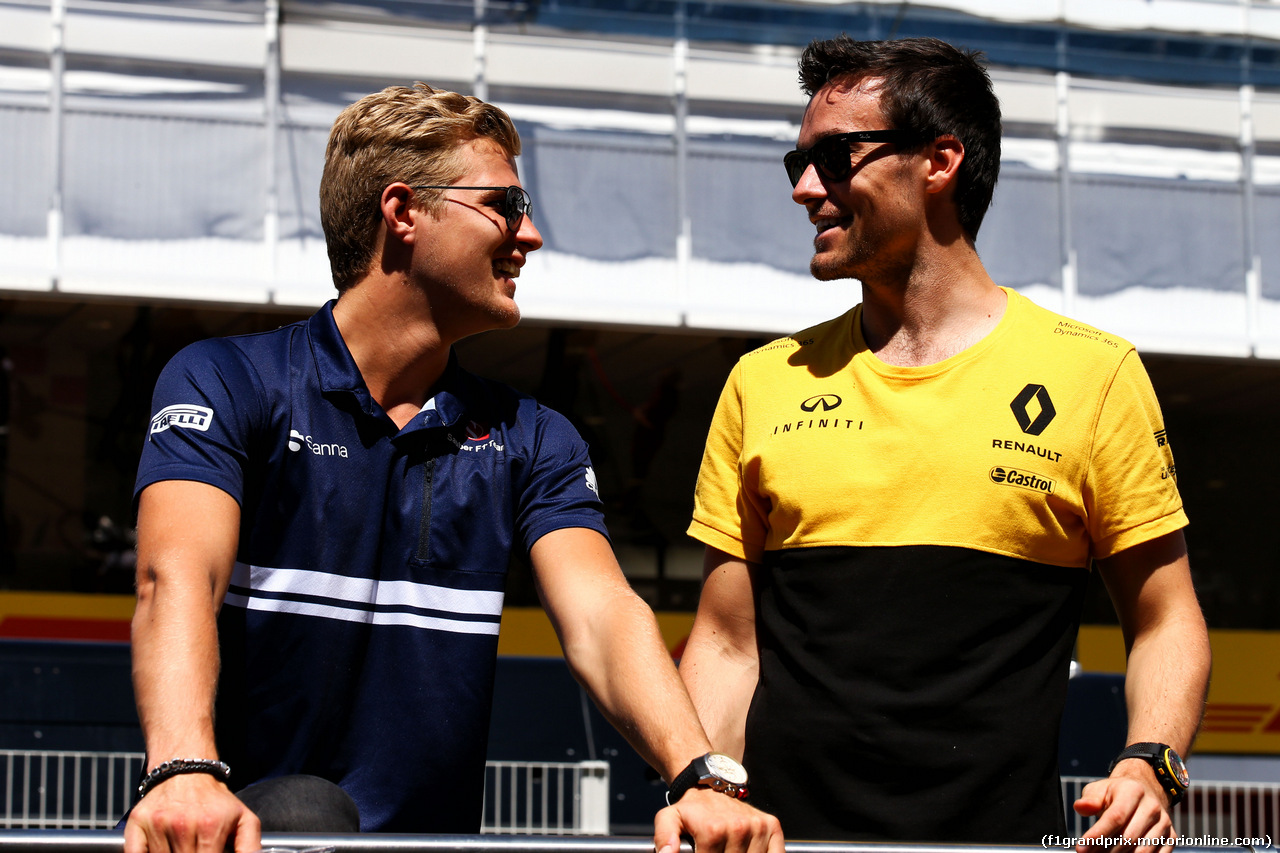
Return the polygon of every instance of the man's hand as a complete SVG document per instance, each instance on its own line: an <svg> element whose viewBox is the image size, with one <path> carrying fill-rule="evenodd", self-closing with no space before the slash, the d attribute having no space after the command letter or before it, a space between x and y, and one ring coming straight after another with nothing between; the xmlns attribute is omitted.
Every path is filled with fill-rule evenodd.
<svg viewBox="0 0 1280 853"><path fill-rule="evenodd" d="M1089 839L1109 837L1135 841L1139 839L1172 839L1176 837L1169 812L1168 799L1155 777L1150 765L1139 759L1129 759L1118 763L1110 777L1093 782L1085 787L1080 798L1073 805L1076 812L1085 817L1099 815L1098 819L1082 838ZM1089 846L1082 844L1077 846L1078 853L1085 853L1090 850Z"/></svg>
<svg viewBox="0 0 1280 853"><path fill-rule="evenodd" d="M223 783L207 774L192 773L172 777L154 787L130 812L124 833L124 853L220 853L234 842L235 853L253 853L261 848L260 820Z"/></svg>
<svg viewBox="0 0 1280 853"><path fill-rule="evenodd" d="M697 853L785 853L781 826L776 818L712 789L699 787L687 791L677 803L661 810L656 814L654 843L656 853L679 853L680 836L692 836Z"/></svg>

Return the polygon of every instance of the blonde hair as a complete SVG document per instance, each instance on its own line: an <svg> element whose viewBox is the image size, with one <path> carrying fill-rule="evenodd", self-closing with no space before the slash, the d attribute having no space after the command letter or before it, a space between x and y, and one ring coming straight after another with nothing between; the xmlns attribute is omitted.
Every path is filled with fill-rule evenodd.
<svg viewBox="0 0 1280 853"><path fill-rule="evenodd" d="M380 219L379 200L385 187L400 180L412 186L449 184L462 176L466 167L458 146L475 138L493 140L512 158L520 153L520 137L505 111L471 96L436 89L421 81L410 87L395 86L364 97L344 109L334 123L328 141L320 189L320 212L334 283L341 294L371 270ZM441 191L418 191L414 203L435 210L441 203Z"/></svg>

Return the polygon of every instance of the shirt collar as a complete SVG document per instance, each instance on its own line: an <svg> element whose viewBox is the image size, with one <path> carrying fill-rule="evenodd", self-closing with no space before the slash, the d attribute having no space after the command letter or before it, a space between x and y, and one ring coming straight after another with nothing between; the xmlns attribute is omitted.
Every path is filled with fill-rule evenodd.
<svg viewBox="0 0 1280 853"><path fill-rule="evenodd" d="M478 397L478 384L473 377L459 366L455 352L451 348L447 366L436 386L436 393L426 402L416 418L426 427L454 427L467 424L473 418L468 414L475 411L480 401Z"/></svg>
<svg viewBox="0 0 1280 853"><path fill-rule="evenodd" d="M357 366L336 324L332 313L337 299L328 302L308 320L308 332L320 389L324 394L339 393L354 396L366 413L373 415L378 408L370 395Z"/></svg>
<svg viewBox="0 0 1280 853"><path fill-rule="evenodd" d="M336 300L329 300L308 322L312 349L322 393L346 395L354 399L360 409L370 416L384 415L382 409L372 397L333 317L333 310ZM456 355L451 348L446 368L436 385L436 392L404 429L451 427L465 426L473 417L467 413L485 409L481 384L474 377L459 366Z"/></svg>

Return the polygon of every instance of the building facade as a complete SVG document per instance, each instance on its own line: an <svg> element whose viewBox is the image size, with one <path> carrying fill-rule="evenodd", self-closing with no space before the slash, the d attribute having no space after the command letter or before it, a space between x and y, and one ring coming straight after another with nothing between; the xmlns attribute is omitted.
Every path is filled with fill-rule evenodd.
<svg viewBox="0 0 1280 853"><path fill-rule="evenodd" d="M812 229L790 196L780 157L794 145L804 104L794 62L807 41L845 31L859 39L933 35L986 52L1006 119L1002 176L977 246L992 276L1050 308L1134 340L1160 392L1192 525L1188 533L1198 588L1214 629L1256 633L1267 644L1279 629L1280 569L1268 538L1280 469L1270 436L1280 388L1280 9L1275 0L952 0L832 2L645 0L0 0L0 454L3 512L0 587L127 593L130 577L131 484L155 375L171 353L196 338L268 328L306 315L333 295L318 215L317 190L328 127L341 108L367 92L416 80L479 95L509 110L526 144L519 167L546 242L519 279L524 326L461 346L467 366L535 393L570 416L591 442L623 568L660 610L690 610L695 602L701 550L683 536L706 425L725 374L745 349L842 312L859 297L856 282L813 282L807 271ZM1220 751L1280 752L1280 678L1219 660L1218 706L1254 706L1248 724L1212 709L1206 734ZM1101 588L1089 605L1090 622L1111 620ZM529 601L517 577L511 601Z"/></svg>

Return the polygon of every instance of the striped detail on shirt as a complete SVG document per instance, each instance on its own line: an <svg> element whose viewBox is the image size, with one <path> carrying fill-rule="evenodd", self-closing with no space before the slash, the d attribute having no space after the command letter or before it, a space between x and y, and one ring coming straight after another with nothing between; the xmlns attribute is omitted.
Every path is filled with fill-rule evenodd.
<svg viewBox="0 0 1280 853"><path fill-rule="evenodd" d="M386 625L401 625L432 630L469 634L498 634L504 594L500 591L466 590L409 581L380 581L309 570L262 567L236 562L225 601L227 605L251 610L314 616L342 621Z"/></svg>

